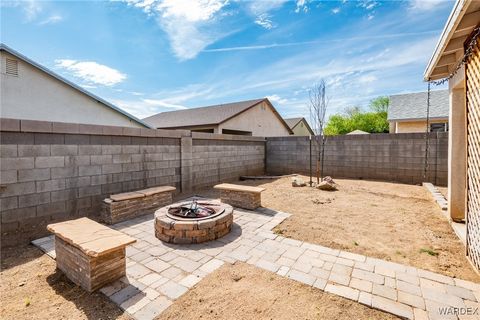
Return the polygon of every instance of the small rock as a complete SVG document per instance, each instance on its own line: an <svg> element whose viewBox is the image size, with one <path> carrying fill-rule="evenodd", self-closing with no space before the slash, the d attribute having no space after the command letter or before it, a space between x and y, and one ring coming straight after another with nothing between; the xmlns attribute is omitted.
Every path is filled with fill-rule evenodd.
<svg viewBox="0 0 480 320"><path fill-rule="evenodd" d="M338 190L337 184L334 181L330 176L326 176L326 177L322 179L322 180L317 186L318 189L328 191L334 191Z"/></svg>
<svg viewBox="0 0 480 320"><path fill-rule="evenodd" d="M302 187L306 186L306 184L301 178L295 177L293 178L292 179L292 187Z"/></svg>

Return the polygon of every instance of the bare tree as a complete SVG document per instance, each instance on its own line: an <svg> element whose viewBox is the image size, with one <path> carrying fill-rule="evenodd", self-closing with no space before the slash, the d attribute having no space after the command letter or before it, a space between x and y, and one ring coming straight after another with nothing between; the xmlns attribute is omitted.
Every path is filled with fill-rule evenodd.
<svg viewBox="0 0 480 320"><path fill-rule="evenodd" d="M310 117L315 135L314 140L317 146L318 153L316 170L317 184L320 182L320 178L323 178L323 166L325 139L324 133L326 112L328 105L328 99L326 96L326 86L325 82L322 78L318 83L314 84L309 91L309 105Z"/></svg>

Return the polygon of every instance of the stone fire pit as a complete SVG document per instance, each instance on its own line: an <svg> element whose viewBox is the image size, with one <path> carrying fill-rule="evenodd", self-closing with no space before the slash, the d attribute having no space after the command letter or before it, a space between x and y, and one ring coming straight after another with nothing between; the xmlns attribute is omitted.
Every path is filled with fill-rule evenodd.
<svg viewBox="0 0 480 320"><path fill-rule="evenodd" d="M200 199L178 202L161 208L155 212L155 236L162 241L170 243L185 244L200 243L220 238L229 233L233 222L233 207L218 200L206 199Z"/></svg>

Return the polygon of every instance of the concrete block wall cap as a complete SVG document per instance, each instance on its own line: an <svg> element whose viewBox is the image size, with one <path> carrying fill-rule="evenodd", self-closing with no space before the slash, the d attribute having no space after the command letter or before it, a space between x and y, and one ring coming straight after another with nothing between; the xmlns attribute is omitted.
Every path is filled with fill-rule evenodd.
<svg viewBox="0 0 480 320"><path fill-rule="evenodd" d="M224 140L245 141L266 141L265 137L249 136L234 135L224 134L202 133L203 132L192 132L192 138L196 139L211 140Z"/></svg>
<svg viewBox="0 0 480 320"><path fill-rule="evenodd" d="M125 192L127 193L123 193L112 195L111 194L110 199L117 202L120 201L145 197L145 194L138 192Z"/></svg>
<svg viewBox="0 0 480 320"><path fill-rule="evenodd" d="M119 136L123 135L123 127L117 126L103 126L102 130L102 134L107 135L114 135Z"/></svg>
<svg viewBox="0 0 480 320"><path fill-rule="evenodd" d="M25 132L34 132L51 133L52 131L52 122L45 121L25 120L20 120L20 131Z"/></svg>
<svg viewBox="0 0 480 320"><path fill-rule="evenodd" d="M221 183L223 184L218 184L214 186L214 189L225 190L233 191L248 192L255 193L259 193L264 192L265 188L249 186L240 185L225 183Z"/></svg>
<svg viewBox="0 0 480 320"><path fill-rule="evenodd" d="M141 136L144 137L156 137L156 130L154 129L147 129L141 128L140 131Z"/></svg>
<svg viewBox="0 0 480 320"><path fill-rule="evenodd" d="M88 218L79 218L79 219L56 223L47 225L47 230L59 237L66 242L79 249L87 255L93 257L99 257L115 250L136 242L137 240L123 233L100 224Z"/></svg>
<svg viewBox="0 0 480 320"><path fill-rule="evenodd" d="M102 135L103 133L103 131L102 126L98 125L86 124L79 124L79 132L81 132L83 134L89 134Z"/></svg>
<svg viewBox="0 0 480 320"><path fill-rule="evenodd" d="M19 132L20 130L20 120L16 119L4 118L0 118L0 130L3 131L8 131Z"/></svg>
<svg viewBox="0 0 480 320"><path fill-rule="evenodd" d="M53 122L52 123L52 132L57 133L77 134L80 133L79 126L79 124L75 123L54 122Z"/></svg>

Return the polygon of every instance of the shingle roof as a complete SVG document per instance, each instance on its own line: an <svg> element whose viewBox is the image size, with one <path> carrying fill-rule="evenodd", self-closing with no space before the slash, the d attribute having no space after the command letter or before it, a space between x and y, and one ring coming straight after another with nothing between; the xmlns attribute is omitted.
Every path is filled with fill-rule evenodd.
<svg viewBox="0 0 480 320"><path fill-rule="evenodd" d="M420 92L418 93L399 94L390 96L390 103L388 113L388 120L426 119L427 99L427 92ZM429 117L434 119L437 118L448 118L449 112L449 95L448 90L439 90L437 91L431 91L430 96L430 108Z"/></svg>
<svg viewBox="0 0 480 320"><path fill-rule="evenodd" d="M2 43L0 43L0 51L4 51L27 63L40 70L71 87L95 100L109 108L117 112L138 123L147 128L151 127L146 123L118 107L88 91L81 87L57 74L13 49Z"/></svg>
<svg viewBox="0 0 480 320"><path fill-rule="evenodd" d="M304 118L302 117L298 117L296 118L292 118L284 119L288 126L289 126L292 130L294 126Z"/></svg>
<svg viewBox="0 0 480 320"><path fill-rule="evenodd" d="M254 100L250 100L230 103L196 108L159 113L155 115L142 119L147 123L157 128L169 128L195 126L206 125L219 124L257 104L267 99L256 99Z"/></svg>

